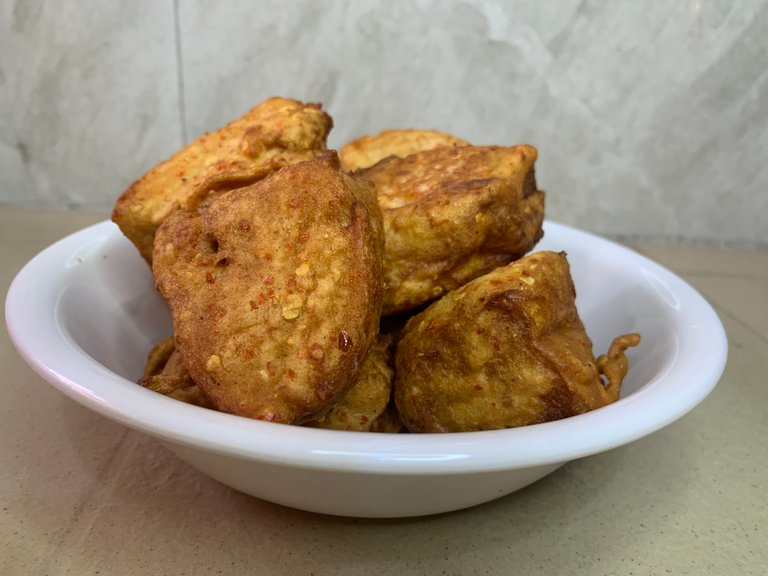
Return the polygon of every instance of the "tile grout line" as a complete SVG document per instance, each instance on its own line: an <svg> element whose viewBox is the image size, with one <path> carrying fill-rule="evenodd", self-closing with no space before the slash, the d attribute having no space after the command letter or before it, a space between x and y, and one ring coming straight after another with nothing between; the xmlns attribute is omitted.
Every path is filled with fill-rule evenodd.
<svg viewBox="0 0 768 576"><path fill-rule="evenodd" d="M694 286L695 289L716 309L719 314L723 314L763 342L768 343L768 337L762 334L760 330L754 327L749 323L741 319L740 316L731 311L727 306L704 291ZM690 284L689 277L697 278L707 277L712 278L727 279L720 276L715 276L678 271L665 265L669 269ZM763 278L743 277L737 279L755 281L761 282L765 280ZM631 246L631 248L643 255L652 259L654 258L635 246Z"/></svg>
<svg viewBox="0 0 768 576"><path fill-rule="evenodd" d="M721 305L708 298L713 307L718 313L728 317L732 321L764 343L768 344L768 338L750 325L741 320L739 317Z"/></svg>
<svg viewBox="0 0 768 576"><path fill-rule="evenodd" d="M181 145L183 146L187 144L187 130L186 113L185 90L182 50L180 21L179 12L179 0L173 0L174 31L176 63L177 67L177 83L179 110L180 134L182 140Z"/></svg>
<svg viewBox="0 0 768 576"><path fill-rule="evenodd" d="M764 342L768 342L768 335L764 334L757 326L752 324L752 322L730 308L728 298L721 300L708 290L694 286L694 287L711 305L726 313L726 315L741 326L748 330ZM688 278L685 275L683 278L688 282ZM750 279L749 281L755 281Z"/></svg>

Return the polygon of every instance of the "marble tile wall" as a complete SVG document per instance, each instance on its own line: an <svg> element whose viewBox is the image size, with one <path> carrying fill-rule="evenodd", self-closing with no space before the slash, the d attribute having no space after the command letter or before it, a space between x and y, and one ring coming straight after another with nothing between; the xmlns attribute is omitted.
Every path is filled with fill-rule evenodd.
<svg viewBox="0 0 768 576"><path fill-rule="evenodd" d="M122 189L181 144L232 119L262 99L275 94L322 102L336 120L330 143L336 147L352 137L392 127L432 127L449 131L477 143L532 143L539 148L538 178L548 195L548 217L613 237L721 242L768 247L768 0L696 0L505 2L498 0L278 0L210 2L187 0L144 0L128 3L22 0L0 0L0 202L35 206L109 208Z"/></svg>
<svg viewBox="0 0 768 576"><path fill-rule="evenodd" d="M107 208L127 184L183 143L180 121L173 3L144 0L123 3L27 0L12 1L0 0L0 201L34 206Z"/></svg>

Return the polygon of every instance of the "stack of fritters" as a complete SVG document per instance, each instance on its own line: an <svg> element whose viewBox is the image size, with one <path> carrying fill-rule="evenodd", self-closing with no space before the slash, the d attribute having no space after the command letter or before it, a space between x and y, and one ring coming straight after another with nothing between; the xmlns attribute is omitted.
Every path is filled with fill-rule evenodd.
<svg viewBox="0 0 768 576"><path fill-rule="evenodd" d="M200 138L136 182L118 200L113 217L151 266L160 292L170 304L175 336L152 349L141 385L170 397L234 414L262 420L344 430L397 432L404 422L410 431L461 431L516 426L579 414L615 400L628 365L623 350L637 343L637 336L618 338L608 356L595 359L574 305L574 291L564 256L545 252L524 257L541 237L545 194L537 189L534 171L537 150L530 146L476 146L445 133L428 130L392 130L350 142L337 154L324 148L332 120L316 105L273 97L219 131Z"/></svg>

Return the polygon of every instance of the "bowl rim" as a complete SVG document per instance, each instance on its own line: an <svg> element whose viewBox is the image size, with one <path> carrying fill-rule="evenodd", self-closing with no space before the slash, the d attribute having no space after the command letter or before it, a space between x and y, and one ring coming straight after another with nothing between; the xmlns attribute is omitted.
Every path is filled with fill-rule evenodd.
<svg viewBox="0 0 768 576"><path fill-rule="evenodd" d="M671 271L625 246L567 225L545 220L544 229L598 245L608 254L628 259L664 284L683 305L677 312L677 354L671 367L632 394L602 409L556 421L510 429L443 434L387 434L316 429L257 421L196 407L151 392L106 368L77 347L58 326L56 308L66 274L72 273L64 264L86 247L100 245L121 232L107 219L73 233L42 250L19 271L8 289L5 307L6 324L12 343L26 363L49 384L84 406L122 424L171 443L248 460L302 468L373 474L411 475L488 472L549 465L599 453L637 440L675 421L699 404L717 384L725 368L728 346L725 330L714 309L695 289Z"/></svg>

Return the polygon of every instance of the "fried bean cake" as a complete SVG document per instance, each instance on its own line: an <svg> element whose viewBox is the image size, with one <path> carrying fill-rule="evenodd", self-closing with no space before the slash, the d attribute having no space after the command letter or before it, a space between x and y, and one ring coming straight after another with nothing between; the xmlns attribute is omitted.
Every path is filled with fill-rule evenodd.
<svg viewBox="0 0 768 576"><path fill-rule="evenodd" d="M607 354L594 359L591 342L577 313L574 287L565 253L539 252L497 269L448 294L408 321L398 345L396 355L395 401L402 421L411 432L455 432L509 428L560 419L599 408L617 400L628 365L624 350L639 343L640 335L632 334L616 337Z"/></svg>
<svg viewBox="0 0 768 576"><path fill-rule="evenodd" d="M361 366L378 331L382 293L382 263L383 237L381 217L373 189L364 182L341 171L335 151L321 157L280 168L250 186L222 191L213 190L187 207L173 212L158 229L154 245L153 270L158 289L170 304L177 347L191 376L217 410L257 419L287 423L303 423L323 416L358 378Z"/></svg>
<svg viewBox="0 0 768 576"><path fill-rule="evenodd" d="M320 419L308 422L307 426L328 429L395 433L403 429L392 398L392 388L394 377L392 336L385 334L378 334L363 364L357 380L329 411ZM139 380L139 384L153 391L183 402L207 408L214 407L192 379L180 354L176 351L173 336L156 344L149 353L143 377Z"/></svg>
<svg viewBox="0 0 768 576"><path fill-rule="evenodd" d="M364 362L361 372L356 382L324 416L317 420L310 422L310 426L327 429L380 432L399 432L402 425L391 401L394 376L392 336L387 334L379 334Z"/></svg>
<svg viewBox="0 0 768 576"><path fill-rule="evenodd" d="M332 126L332 121L319 104L307 104L284 98L270 98L220 130L203 135L151 170L134 183L118 198L111 218L135 245L146 261L151 263L155 231L167 216L176 209L184 206L195 189L210 177L234 173L246 173L274 159L289 163L311 159L325 151L327 136Z"/></svg>
<svg viewBox="0 0 768 576"><path fill-rule="evenodd" d="M537 152L533 146L521 145L513 147L483 146L442 147L415 153L403 158L391 156L370 167L352 173L374 185L383 215L386 241L384 271L384 315L407 311L429 302L479 276L520 257L532 249L543 233L544 193L537 189L534 168Z"/></svg>
<svg viewBox="0 0 768 576"><path fill-rule="evenodd" d="M470 145L466 141L446 133L434 130L402 129L400 130L386 130L375 136L363 136L344 145L339 151L342 167L347 171L351 171L369 167L390 156L405 157L418 152L446 146L452 147Z"/></svg>
<svg viewBox="0 0 768 576"><path fill-rule="evenodd" d="M138 382L141 386L174 399L191 404L207 408L213 408L211 403L192 379L179 352L175 348L173 337L169 337L156 344L149 352L143 376Z"/></svg>

